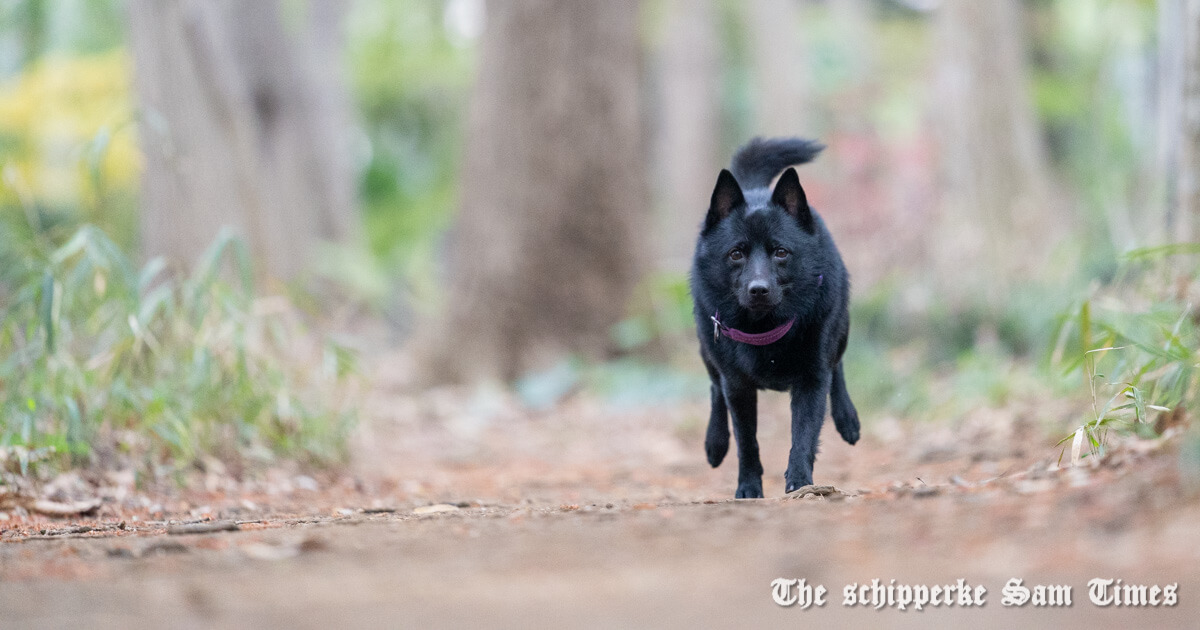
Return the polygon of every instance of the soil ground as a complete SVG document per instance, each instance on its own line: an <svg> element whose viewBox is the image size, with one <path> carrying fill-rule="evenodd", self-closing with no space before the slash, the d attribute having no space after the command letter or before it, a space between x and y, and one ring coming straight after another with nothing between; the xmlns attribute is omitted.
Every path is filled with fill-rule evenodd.
<svg viewBox="0 0 1200 630"><path fill-rule="evenodd" d="M701 441L707 408L698 402L653 409L620 408L576 397L540 414L524 412L502 395L469 397L453 391L410 394L383 387L371 397L370 421L357 438L354 469L326 477L280 474L232 487L218 474L204 487L157 496L124 491L118 478L98 490L109 499L93 516L55 519L17 511L8 514L0 541L0 626L9 627L503 627L978 627L1197 627L1200 597L1200 499L1180 473L1174 440L1122 443L1096 465L1057 469L1059 427L1045 426L1035 411L985 410L951 427L866 417L864 440L848 447L827 422L815 477L845 493L801 498L782 497L788 441L786 398L763 396L761 430L767 500L732 500L737 472L733 455L716 471L705 465ZM843 588L877 578L884 584L935 585L964 581L987 588L984 607L937 606L920 611L843 606ZM1178 583L1178 604L1171 607L1098 607L1089 601L1087 582L1095 577L1158 586ZM1004 607L1001 589L1010 579L1071 586L1071 607ZM774 604L771 582L783 576L828 588L825 606L804 609ZM169 533L182 524L217 522L236 530L193 534Z"/></svg>

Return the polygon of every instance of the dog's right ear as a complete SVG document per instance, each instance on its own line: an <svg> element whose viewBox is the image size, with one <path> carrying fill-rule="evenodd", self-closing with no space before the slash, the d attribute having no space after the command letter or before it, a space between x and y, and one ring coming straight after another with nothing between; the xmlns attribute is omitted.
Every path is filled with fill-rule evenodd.
<svg viewBox="0 0 1200 630"><path fill-rule="evenodd" d="M729 216L733 209L745 203L742 191L737 181L729 170L723 169L719 176L712 195L710 206L705 222L704 232L707 232L713 228L722 220Z"/></svg>

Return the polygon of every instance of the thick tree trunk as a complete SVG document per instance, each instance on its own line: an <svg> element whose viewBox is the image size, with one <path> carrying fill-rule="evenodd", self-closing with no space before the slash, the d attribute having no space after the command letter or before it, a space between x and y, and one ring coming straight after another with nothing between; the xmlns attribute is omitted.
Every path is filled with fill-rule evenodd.
<svg viewBox="0 0 1200 630"><path fill-rule="evenodd" d="M663 38L657 55L658 85L657 163L662 170L657 175L659 196L656 205L659 209L655 253L662 270L683 273L689 268L699 224L708 205L716 175L725 163L719 151L721 89L716 7L713 0L667 0L664 9L665 16Z"/></svg>
<svg viewBox="0 0 1200 630"><path fill-rule="evenodd" d="M595 2L561 2L553 0L513 0L489 3L480 66L470 115L460 214L451 239L445 317L428 323L417 347L430 379L512 378L567 352L599 353L607 346L610 327L621 319L642 259L636 236L647 212L639 92L638 2L634 0Z"/></svg>
<svg viewBox="0 0 1200 630"><path fill-rule="evenodd" d="M140 107L139 130L146 160L142 196L142 246L145 257L163 255L177 265L191 264L222 228L228 225L246 237L252 247L260 276L294 278L309 266L319 241L341 241L357 234L354 179L347 148L349 103L338 71L340 0L312 0L307 7L311 23L301 28L300 42L284 26L278 1L130 0L130 40L135 62L135 85Z"/></svg>
<svg viewBox="0 0 1200 630"><path fill-rule="evenodd" d="M937 63L933 110L939 133L944 195L941 228L929 249L945 278L954 278L965 292L979 291L993 303L1003 300L1009 286L1029 268L1038 268L1055 237L1053 212L1047 207L1048 193L1047 163L1026 77L1024 23L1019 0L946 0L939 9L935 28Z"/></svg>

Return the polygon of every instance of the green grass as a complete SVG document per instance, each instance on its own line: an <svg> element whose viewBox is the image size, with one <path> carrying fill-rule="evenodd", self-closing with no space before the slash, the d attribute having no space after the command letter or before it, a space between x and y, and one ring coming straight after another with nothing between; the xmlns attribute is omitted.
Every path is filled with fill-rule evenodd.
<svg viewBox="0 0 1200 630"><path fill-rule="evenodd" d="M282 298L256 298L246 244L227 233L219 237L188 275L170 273L158 258L140 268L101 230L86 225L63 239L13 220L0 227L0 464L11 473L28 474L34 464L51 471L74 465L132 468L140 472L181 471L207 457L217 457L241 470L282 457L321 465L343 459L351 412L338 395L352 365L350 353L336 345L314 341Z"/></svg>
<svg viewBox="0 0 1200 630"><path fill-rule="evenodd" d="M1082 375L1092 401L1091 411L1083 424L1061 442L1072 441L1072 459L1103 455L1110 431L1151 437L1185 418L1187 412L1200 406L1200 315L1188 297L1197 280L1195 261L1176 256L1200 253L1199 244L1179 244L1135 251L1125 256L1125 265L1114 284L1097 290L1063 318L1056 354L1065 371Z"/></svg>

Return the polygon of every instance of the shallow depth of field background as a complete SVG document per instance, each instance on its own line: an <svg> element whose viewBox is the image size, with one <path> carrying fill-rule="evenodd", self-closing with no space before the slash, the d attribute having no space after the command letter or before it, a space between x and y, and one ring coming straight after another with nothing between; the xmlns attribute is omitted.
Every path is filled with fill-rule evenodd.
<svg viewBox="0 0 1200 630"><path fill-rule="evenodd" d="M1188 0L941 0L629 0L591 5L530 0L286 0L258 3L132 0L0 0L0 452L9 473L87 466L134 468L165 476L214 457L239 472L286 459L322 467L343 462L379 357L386 355L406 391L450 391L484 405L497 390L534 413L578 396L620 409L703 401L708 385L696 353L686 276L693 240L718 172L741 143L757 134L816 137L829 148L800 174L805 189L837 240L854 280L847 380L867 430L884 420L954 423L990 409L1010 409L1067 437L1086 426L1084 453L1100 450L1107 429L1151 434L1183 421L1197 397L1196 262L1200 201L1188 183L1199 176L1200 134L1186 114L1200 99Z"/></svg>

